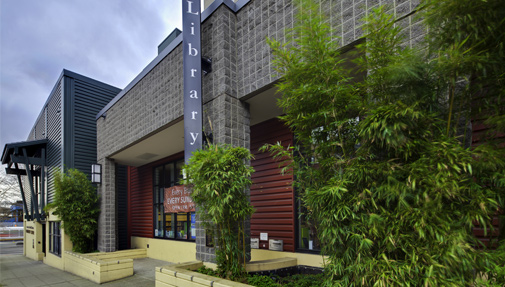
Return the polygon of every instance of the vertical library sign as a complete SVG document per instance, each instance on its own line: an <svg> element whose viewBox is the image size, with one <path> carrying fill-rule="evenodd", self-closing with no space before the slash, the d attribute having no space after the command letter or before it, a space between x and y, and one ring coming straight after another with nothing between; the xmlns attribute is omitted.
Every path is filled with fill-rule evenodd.
<svg viewBox="0 0 505 287"><path fill-rule="evenodd" d="M201 44L201 31L200 27L201 23L201 9L200 0L183 0L183 14L182 18L183 22L183 77L184 85L183 89L184 95L184 138L185 160L187 163L193 152L202 147L203 132L202 129L202 97Z"/></svg>

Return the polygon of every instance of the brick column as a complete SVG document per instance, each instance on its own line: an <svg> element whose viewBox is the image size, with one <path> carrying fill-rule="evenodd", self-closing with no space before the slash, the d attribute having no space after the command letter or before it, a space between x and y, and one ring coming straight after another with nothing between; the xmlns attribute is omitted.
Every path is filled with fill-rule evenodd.
<svg viewBox="0 0 505 287"><path fill-rule="evenodd" d="M102 182L99 187L100 205L100 210L101 210L98 223L98 249L102 252L112 252L117 250L117 222L116 218L117 214L116 210L115 177L115 164L113 160L106 159L102 159L98 162L102 165Z"/></svg>
<svg viewBox="0 0 505 287"><path fill-rule="evenodd" d="M227 144L242 147L249 149L250 141L250 118L248 105L238 99L237 86L237 35L237 16L225 5L221 5L202 26L202 55L212 59L212 72L203 77L203 120L204 130L207 135L212 133L213 143ZM205 229L197 216L196 229L196 259L208 262L215 262L215 250L206 246L206 240ZM246 235L250 234L249 220L246 225Z"/></svg>
<svg viewBox="0 0 505 287"><path fill-rule="evenodd" d="M213 137L214 143L228 144L235 146L243 147L249 149L250 147L250 136L249 109L247 104L227 94L222 94L204 105L204 129L207 134L212 133ZM196 255L197 259L206 262L215 262L215 254L214 248L210 248L206 246L206 235L202 222L197 215L196 222L196 246L197 250ZM246 237L249 237L250 231L250 223L247 219L246 226ZM250 246L248 246L248 251L250 254ZM248 238L245 239L248 243ZM250 192L249 190L244 192Z"/></svg>

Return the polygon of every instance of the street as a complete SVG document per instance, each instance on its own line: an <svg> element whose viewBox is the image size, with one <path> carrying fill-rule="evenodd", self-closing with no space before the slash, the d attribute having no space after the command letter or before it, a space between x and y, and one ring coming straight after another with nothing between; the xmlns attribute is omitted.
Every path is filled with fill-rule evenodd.
<svg viewBox="0 0 505 287"><path fill-rule="evenodd" d="M23 254L23 241L0 241L0 254Z"/></svg>

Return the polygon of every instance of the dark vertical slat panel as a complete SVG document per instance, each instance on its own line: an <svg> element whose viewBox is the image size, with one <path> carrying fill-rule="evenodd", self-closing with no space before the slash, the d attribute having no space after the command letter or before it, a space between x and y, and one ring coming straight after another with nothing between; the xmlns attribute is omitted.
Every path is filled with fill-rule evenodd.
<svg viewBox="0 0 505 287"><path fill-rule="evenodd" d="M64 71L50 95L40 115L30 133L27 140L48 139L46 154L47 176L47 203L52 203L54 196L54 176L53 169L62 169L64 159L67 168L76 168L89 175L91 164L96 162L96 124L95 117L98 112L118 94L121 90L86 77L68 71ZM65 115L66 135L64 139L63 131L63 119ZM28 180L24 177L24 186L28 186ZM31 202L31 198L27 198L27 202ZM63 153L65 151L65 159Z"/></svg>
<svg viewBox="0 0 505 287"><path fill-rule="evenodd" d="M123 250L128 249L128 199L127 170L127 166L123 165L116 164L116 183L117 205L118 219L117 217L118 227L118 249Z"/></svg>
<svg viewBox="0 0 505 287"><path fill-rule="evenodd" d="M109 89L90 81L75 77L73 80L73 120L72 139L73 145L72 149L73 163L73 167L80 170L89 175L90 171L91 165L97 161L96 142L96 122L95 118L97 113L109 102L115 97L120 90Z"/></svg>
<svg viewBox="0 0 505 287"><path fill-rule="evenodd" d="M130 249L131 247L132 226L132 211L131 213L132 207L131 194L132 188L131 181L132 175L132 171L133 167L129 166L127 168L127 221L127 248Z"/></svg>
<svg viewBox="0 0 505 287"><path fill-rule="evenodd" d="M289 129L276 119L273 119L251 127L251 152L256 158L250 162L256 172L252 176L253 184L251 187L251 202L256 210L251 219L251 237L258 238L262 232L268 233L270 239L282 239L284 243L284 251L295 252L295 214L294 195L292 184L293 179L291 175L283 175L279 166L279 162L274 161L269 153L262 153L257 150L266 143L273 144L281 141L283 146L293 145L293 136ZM263 248L262 243L259 248Z"/></svg>
<svg viewBox="0 0 505 287"><path fill-rule="evenodd" d="M63 83L62 78L58 83L54 92L47 105L47 136L48 142L46 158L47 158L47 166L48 170L47 177L47 197L48 203L52 203L54 196L54 173L50 171L53 169L62 169L62 147L63 143L62 132L62 93Z"/></svg>
<svg viewBox="0 0 505 287"><path fill-rule="evenodd" d="M56 84L52 94L49 96L49 100L44 107L27 140L37 140L47 138L48 140L48 145L46 151L46 161L47 169L49 170L62 167L61 156L62 140L61 133L62 123L61 119L62 99L62 82L61 79ZM46 181L47 183L47 203L51 203L53 201L54 193L54 176L52 172L48 172ZM31 207L31 194L26 192L26 198L29 210ZM23 176L23 185L26 187L30 186L27 178Z"/></svg>

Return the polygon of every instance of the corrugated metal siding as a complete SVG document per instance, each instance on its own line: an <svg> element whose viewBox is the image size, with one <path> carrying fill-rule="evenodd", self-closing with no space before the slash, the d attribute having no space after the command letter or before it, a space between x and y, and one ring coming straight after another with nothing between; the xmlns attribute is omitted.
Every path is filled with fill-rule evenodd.
<svg viewBox="0 0 505 287"><path fill-rule="evenodd" d="M48 142L46 154L46 161L48 170L47 181L47 203L52 203L54 196L54 174L50 170L56 168L61 170L62 166L62 148L63 144L62 129L62 107L63 85L63 81L60 79L53 94L50 96L50 100L47 105L47 136Z"/></svg>
<svg viewBox="0 0 505 287"><path fill-rule="evenodd" d="M47 107L44 107L43 112L42 110L41 116L38 120L34 128L34 140L44 139L46 136L45 137L46 131L46 116L45 116L47 109Z"/></svg>
<svg viewBox="0 0 505 287"><path fill-rule="evenodd" d="M27 140L48 139L46 155L47 173L47 203L52 203L54 196L54 174L51 169L61 170L65 164L67 168L76 168L88 174L92 163L96 163L96 122L95 117L98 112L119 93L120 89L115 88L68 71L64 71L55 86L29 135ZM27 204L31 204L30 192L27 178L23 177ZM65 116L65 127L62 121Z"/></svg>
<svg viewBox="0 0 505 287"><path fill-rule="evenodd" d="M116 178L117 204L117 208L118 216L117 214L118 230L118 249L123 250L128 249L128 202L127 197L128 193L127 176L127 166L116 164Z"/></svg>
<svg viewBox="0 0 505 287"><path fill-rule="evenodd" d="M46 182L47 188L46 193L47 199L47 203L51 203L54 196L54 177L52 172L47 173L47 170L51 170L53 168L61 168L62 166L61 148L63 143L62 134L62 122L61 118L62 102L62 88L63 83L60 78L60 81L56 83L55 88L50 96L48 101L41 112L27 139L28 141L48 138L48 143L46 153ZM31 211L31 192L29 188L29 182L27 177L23 177L23 184L27 206Z"/></svg>
<svg viewBox="0 0 505 287"><path fill-rule="evenodd" d="M74 103L72 136L73 136L71 152L73 167L78 169L87 174L90 174L91 164L96 163L96 123L95 116L107 103L115 97L119 90L112 90L78 79L72 79L74 97L73 102Z"/></svg>
<svg viewBox="0 0 505 287"><path fill-rule="evenodd" d="M295 252L295 199L292 185L293 177L287 174L283 175L279 166L279 162L274 161L270 153L262 153L257 150L265 144L273 144L280 142L286 147L293 144L293 135L289 129L276 119L273 119L251 127L251 152L255 158L251 163L256 172L252 176L253 184L251 187L251 202L256 210L251 219L251 237L259 239L260 233L268 233L269 239L279 239L283 240L284 246L284 251ZM263 248L262 243L259 248ZM269 248L266 244L264 248Z"/></svg>

